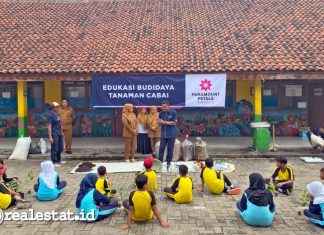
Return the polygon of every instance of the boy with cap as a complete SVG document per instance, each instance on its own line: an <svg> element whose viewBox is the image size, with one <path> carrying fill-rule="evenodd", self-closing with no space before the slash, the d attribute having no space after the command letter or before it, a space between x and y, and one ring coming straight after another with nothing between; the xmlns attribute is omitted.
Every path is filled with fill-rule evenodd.
<svg viewBox="0 0 324 235"><path fill-rule="evenodd" d="M166 187L164 190L165 195L170 198L173 199L177 203L181 204L186 203L190 203L192 200L192 196L193 184L192 180L190 176L187 176L188 172L188 167L183 164L179 166L179 174L180 176L175 179L171 188Z"/></svg>
<svg viewBox="0 0 324 235"><path fill-rule="evenodd" d="M121 231L125 231L130 228L132 221L139 222L143 222L147 221L152 220L155 215L160 225L164 228L170 228L171 226L170 224L162 220L159 212L157 207L157 203L153 191L147 191L148 176L141 174L136 177L135 183L136 181L137 190L132 192L131 193L128 200L127 199L123 201L123 205L128 213L127 221L126 224L122 225L120 229Z"/></svg>
<svg viewBox="0 0 324 235"><path fill-rule="evenodd" d="M147 190L150 191L154 192L156 191L158 187L157 182L157 175L156 171L152 169L154 162L154 158L152 157L147 157L144 161L145 172L142 173L148 177L148 179Z"/></svg>
<svg viewBox="0 0 324 235"><path fill-rule="evenodd" d="M60 166L61 158L61 154L63 150L63 137L64 135L62 131L61 125L61 121L60 117L58 113L59 104L56 102L52 102L51 105L51 110L48 117L48 133L49 141L51 145L51 160L56 167Z"/></svg>
<svg viewBox="0 0 324 235"><path fill-rule="evenodd" d="M289 193L293 188L294 176L293 169L289 166L287 166L287 159L283 157L277 157L276 160L276 168L274 172L270 178L266 179L266 183L269 183L271 179L272 180L274 184L277 191L284 194L289 195Z"/></svg>

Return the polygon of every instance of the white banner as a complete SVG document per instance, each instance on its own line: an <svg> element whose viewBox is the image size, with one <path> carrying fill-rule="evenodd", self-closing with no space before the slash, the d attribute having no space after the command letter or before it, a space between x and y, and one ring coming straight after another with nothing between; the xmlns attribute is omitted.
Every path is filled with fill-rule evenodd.
<svg viewBox="0 0 324 235"><path fill-rule="evenodd" d="M185 78L186 86L186 102L185 107L225 107L226 83L226 74L186 74Z"/></svg>

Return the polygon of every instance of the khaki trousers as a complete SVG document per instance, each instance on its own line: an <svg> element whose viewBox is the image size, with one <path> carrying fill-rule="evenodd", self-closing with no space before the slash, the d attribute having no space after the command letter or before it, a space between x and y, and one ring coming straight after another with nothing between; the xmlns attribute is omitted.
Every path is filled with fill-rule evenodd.
<svg viewBox="0 0 324 235"><path fill-rule="evenodd" d="M132 137L124 137L125 145L125 150L124 157L125 155L125 160L133 159L135 158L135 154L137 142L137 137L136 135Z"/></svg>
<svg viewBox="0 0 324 235"><path fill-rule="evenodd" d="M67 151L71 151L72 141L72 134L73 130L72 125L68 126L62 126L62 132L64 133L65 149Z"/></svg>

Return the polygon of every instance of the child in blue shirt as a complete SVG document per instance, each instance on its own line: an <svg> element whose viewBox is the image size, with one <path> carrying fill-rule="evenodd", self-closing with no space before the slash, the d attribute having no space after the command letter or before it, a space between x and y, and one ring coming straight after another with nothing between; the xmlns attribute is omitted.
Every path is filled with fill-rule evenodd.
<svg viewBox="0 0 324 235"><path fill-rule="evenodd" d="M309 209L305 209L304 211L304 215L309 218L310 218L311 222L312 222L321 226L324 227L324 185L320 182L318 180L307 185L308 194L311 199L311 201L309 205Z"/></svg>

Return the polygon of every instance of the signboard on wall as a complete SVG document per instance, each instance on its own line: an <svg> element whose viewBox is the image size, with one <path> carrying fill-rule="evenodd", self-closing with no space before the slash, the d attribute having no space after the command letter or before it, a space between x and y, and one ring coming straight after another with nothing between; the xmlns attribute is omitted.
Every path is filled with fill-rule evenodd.
<svg viewBox="0 0 324 235"><path fill-rule="evenodd" d="M168 100L171 106L188 107L225 107L226 78L226 74L212 74L186 75L182 74L178 75L162 75L126 75L104 76L92 76L92 88L93 108L113 107L121 107L126 103L131 103L135 106L150 106L154 105L159 106L164 100Z"/></svg>
<svg viewBox="0 0 324 235"><path fill-rule="evenodd" d="M226 79L226 74L189 74L185 76L186 78L186 107L225 107Z"/></svg>

